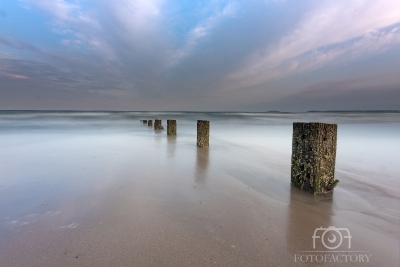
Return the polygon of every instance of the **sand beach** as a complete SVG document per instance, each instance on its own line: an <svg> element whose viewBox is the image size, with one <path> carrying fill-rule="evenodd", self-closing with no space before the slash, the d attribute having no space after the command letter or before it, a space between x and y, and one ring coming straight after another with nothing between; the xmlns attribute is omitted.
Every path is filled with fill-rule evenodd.
<svg viewBox="0 0 400 267"><path fill-rule="evenodd" d="M21 112L2 111L0 117L0 266L399 266L400 184L400 115L393 113L309 113L277 114L255 113L137 112ZM338 124L338 138L335 177L341 181L331 196L317 197L290 186L290 168L292 125L294 121L317 121ZM197 148L196 143L196 123L197 119L210 120L210 148ZM167 136L166 130L154 132L154 128L142 123L142 119L161 119L165 129L167 119L177 119L177 136ZM331 249L322 243L322 234L333 229L328 227L335 227L343 239L337 248ZM313 236L317 228L321 228L315 245Z"/></svg>

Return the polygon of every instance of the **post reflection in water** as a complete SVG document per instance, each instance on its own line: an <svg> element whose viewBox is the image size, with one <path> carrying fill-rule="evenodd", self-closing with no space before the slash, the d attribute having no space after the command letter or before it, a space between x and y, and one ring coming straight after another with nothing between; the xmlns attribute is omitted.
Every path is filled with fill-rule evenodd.
<svg viewBox="0 0 400 267"><path fill-rule="evenodd" d="M293 256L293 260L295 260L295 255L309 254L314 251L315 251L314 255L319 253L316 251L330 251L322 244L322 235L326 228L332 226L331 223L333 194L321 196L315 196L292 186L291 185L290 194L290 200L288 208L287 239L287 249ZM313 236L317 228L322 228L321 230L317 230L317 234L320 238L315 238L315 246L314 248ZM320 266L325 263L308 262L306 263L312 266ZM328 238L332 239L331 232L324 236L324 240L326 243Z"/></svg>
<svg viewBox="0 0 400 267"><path fill-rule="evenodd" d="M167 157L174 157L176 148L176 140L177 136L175 135L167 135Z"/></svg>
<svg viewBox="0 0 400 267"><path fill-rule="evenodd" d="M156 148L166 147L165 146L165 142L164 144L165 139L164 132L163 130L155 130L154 128L150 127L148 128L152 128L149 130L154 132L153 138L154 137L155 142L154 144Z"/></svg>
<svg viewBox="0 0 400 267"><path fill-rule="evenodd" d="M206 179L207 175L207 171L209 163L209 148L207 147L203 148L197 148L196 163L196 175L195 182L198 183L204 183Z"/></svg>

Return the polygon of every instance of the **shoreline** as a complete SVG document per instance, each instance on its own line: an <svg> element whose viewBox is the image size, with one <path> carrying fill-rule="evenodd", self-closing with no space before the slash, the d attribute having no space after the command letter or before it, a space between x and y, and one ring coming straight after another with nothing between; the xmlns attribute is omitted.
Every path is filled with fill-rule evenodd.
<svg viewBox="0 0 400 267"><path fill-rule="evenodd" d="M258 120L248 122L246 129L240 127L242 121L222 119L211 125L211 139L209 149L197 149L195 141L194 123L188 120L178 124L178 135L173 138L166 136L165 132L157 133L137 120L126 126L118 128L121 123L112 125L115 129L97 127L71 130L60 135L61 128L56 133L44 128L23 131L23 141L20 129L3 132L0 141L3 151L0 161L2 176L0 183L0 231L2 235L0 242L0 266L153 266L161 265L178 266L320 266L317 262L295 262L295 257L305 251L324 251L331 254L321 243L314 250L312 235L317 228L331 226L348 229L352 235L351 248L343 247L344 251L366 251L371 254L370 262L352 262L350 266L396 266L399 262L399 214L393 209L400 201L392 192L399 184L392 184L391 192L386 185L396 180L396 169L391 163L395 158L376 160L376 153L363 157L353 151L362 151L363 139L355 144L354 133L365 128L342 127L338 148L336 176L341 182L330 198L322 199L290 187L290 126L258 125ZM373 148L393 149L373 132L369 137L379 141ZM384 168L381 180L375 179L382 163ZM340 266L338 262L323 263L328 266Z"/></svg>

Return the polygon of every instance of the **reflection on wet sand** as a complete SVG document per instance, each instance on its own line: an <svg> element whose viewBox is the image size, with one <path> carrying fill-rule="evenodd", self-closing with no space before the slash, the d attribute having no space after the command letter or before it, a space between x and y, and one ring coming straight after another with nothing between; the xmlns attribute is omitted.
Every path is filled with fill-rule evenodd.
<svg viewBox="0 0 400 267"><path fill-rule="evenodd" d="M209 148L207 147L205 148L197 148L196 163L196 177L195 179L196 183L204 183L206 179L207 175L207 171L209 163Z"/></svg>
<svg viewBox="0 0 400 267"><path fill-rule="evenodd" d="M313 236L315 229L320 227L327 228L331 226L332 204L333 196L332 194L321 196L315 196L313 195L291 186L290 193L290 200L288 208L288 219L286 239L287 241L287 249L293 256L293 261L296 254L298 255L307 254L301 251L322 251L327 249L322 246L321 239L316 240L315 249L313 245ZM321 266L321 263L311 263L310 261L311 266Z"/></svg>
<svg viewBox="0 0 400 267"><path fill-rule="evenodd" d="M175 135L167 135L167 157L174 157L176 148L176 140L177 136Z"/></svg>
<svg viewBox="0 0 400 267"><path fill-rule="evenodd" d="M127 266L317 266L325 263L307 262L295 262L295 256L309 250L313 254L333 252L322 245L323 235L329 226L348 228L351 234L351 251L363 251L372 257L370 262L327 263L326 266L399 266L399 168L397 162L399 139L394 137L400 128L399 117L368 115L354 119L352 115L317 115L324 122L343 123L340 134L337 175L341 183L329 199L315 199L314 195L290 187L290 126L293 121L315 120L315 114L273 115L269 114L240 116L234 119L228 114L183 114L178 137L167 136L165 131L157 131L140 123L131 123L150 116L119 113L109 115L81 113L39 114L28 112L0 119L1 131L0 152L0 266L112 266L117 264ZM213 130L213 137L219 142L210 148L196 148L195 116L219 119ZM314 249L313 238L315 230L322 227L315 245ZM347 245L340 248L349 255ZM325 236L332 241L334 236L330 233Z"/></svg>
<svg viewBox="0 0 400 267"><path fill-rule="evenodd" d="M156 147L162 147L164 146L163 141L165 137L162 130L151 130L154 131L154 138Z"/></svg>

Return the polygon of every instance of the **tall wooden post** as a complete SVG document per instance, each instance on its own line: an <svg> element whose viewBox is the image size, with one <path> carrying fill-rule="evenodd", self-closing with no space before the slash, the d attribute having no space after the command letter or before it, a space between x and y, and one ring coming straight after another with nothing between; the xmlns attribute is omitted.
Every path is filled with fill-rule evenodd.
<svg viewBox="0 0 400 267"><path fill-rule="evenodd" d="M208 147L209 145L209 134L210 126L209 121L203 120L197 120L197 146L200 147Z"/></svg>
<svg viewBox="0 0 400 267"><path fill-rule="evenodd" d="M339 181L334 179L337 141L337 124L313 123L294 123L293 125L292 151L291 168L291 184L294 186L314 194L322 194L332 192Z"/></svg>
<svg viewBox="0 0 400 267"><path fill-rule="evenodd" d="M177 129L177 125L176 120L167 120L167 135L176 135Z"/></svg>

